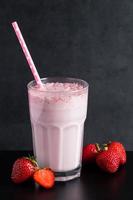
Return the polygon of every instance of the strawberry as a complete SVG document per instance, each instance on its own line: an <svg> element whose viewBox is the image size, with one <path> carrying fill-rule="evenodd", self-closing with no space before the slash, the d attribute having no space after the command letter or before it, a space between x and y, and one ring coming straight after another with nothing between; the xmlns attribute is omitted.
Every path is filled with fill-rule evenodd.
<svg viewBox="0 0 133 200"><path fill-rule="evenodd" d="M37 183L43 187L47 189L52 188L54 184L55 180L54 172L49 168L42 168L44 169L40 169L38 170L34 173L33 178L35 181Z"/></svg>
<svg viewBox="0 0 133 200"><path fill-rule="evenodd" d="M83 149L83 155L82 156L83 162L90 162L91 163L95 161L96 157L98 154L99 148L98 144L90 144L86 145Z"/></svg>
<svg viewBox="0 0 133 200"><path fill-rule="evenodd" d="M12 170L11 177L12 181L17 184L20 183L21 183L27 180L32 177L34 173L38 168L37 162L32 158L34 157L27 158L29 157L23 157L19 158L14 162Z"/></svg>
<svg viewBox="0 0 133 200"><path fill-rule="evenodd" d="M104 150L102 151L97 155L96 160L97 165L104 171L111 173L112 173L116 172L118 168L120 163L120 159L118 154L116 154L118 153L112 150Z"/></svg>
<svg viewBox="0 0 133 200"><path fill-rule="evenodd" d="M126 163L126 152L124 147L121 143L117 142L112 142L110 143L109 143L108 147L109 149L114 151L117 152L117 153L120 157L120 164L123 165Z"/></svg>

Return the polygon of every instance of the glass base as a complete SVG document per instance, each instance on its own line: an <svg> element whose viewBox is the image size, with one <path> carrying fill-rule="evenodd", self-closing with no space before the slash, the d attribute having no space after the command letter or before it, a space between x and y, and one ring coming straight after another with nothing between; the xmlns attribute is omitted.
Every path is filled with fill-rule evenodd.
<svg viewBox="0 0 133 200"><path fill-rule="evenodd" d="M55 181L67 181L80 177L81 167L81 166L78 167L73 170L64 172L55 172Z"/></svg>

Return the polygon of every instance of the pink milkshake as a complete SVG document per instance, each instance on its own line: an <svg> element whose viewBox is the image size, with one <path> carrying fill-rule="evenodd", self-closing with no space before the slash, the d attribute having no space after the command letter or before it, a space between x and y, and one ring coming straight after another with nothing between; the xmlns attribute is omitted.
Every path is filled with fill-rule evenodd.
<svg viewBox="0 0 133 200"><path fill-rule="evenodd" d="M34 81L30 82L28 86L29 103L31 124L32 128L33 148L36 158L40 167L49 167L55 171L56 176L56 180L60 181L64 181L72 179L80 176L81 166L81 160L83 139L84 127L84 123L86 118L87 110L88 88L88 84L84 81L79 79L67 78L42 78L43 87L38 87Z"/></svg>

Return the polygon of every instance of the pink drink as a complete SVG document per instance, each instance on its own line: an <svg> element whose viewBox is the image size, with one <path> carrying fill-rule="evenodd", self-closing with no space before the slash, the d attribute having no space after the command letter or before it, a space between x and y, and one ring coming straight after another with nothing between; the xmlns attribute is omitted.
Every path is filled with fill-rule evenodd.
<svg viewBox="0 0 133 200"><path fill-rule="evenodd" d="M84 123L86 118L87 108L88 88L88 84L84 81L78 79L66 78L45 78L41 80L44 84L42 88L37 87L34 81L29 83L28 86L29 102L30 114L32 130L33 146L34 153L37 159L38 163L40 167L49 167L56 172L56 180L63 181L69 180L80 176L81 162L82 148L84 128Z"/></svg>

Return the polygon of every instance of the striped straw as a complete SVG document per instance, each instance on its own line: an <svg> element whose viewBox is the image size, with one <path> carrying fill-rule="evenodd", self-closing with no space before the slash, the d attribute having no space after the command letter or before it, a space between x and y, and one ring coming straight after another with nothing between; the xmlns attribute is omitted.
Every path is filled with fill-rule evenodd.
<svg viewBox="0 0 133 200"><path fill-rule="evenodd" d="M18 22L13 22L12 25L16 34L17 37L24 53L30 68L35 79L38 86L39 85L41 87L42 87L42 83L39 75L36 68L32 58L25 42L19 27L17 23Z"/></svg>

